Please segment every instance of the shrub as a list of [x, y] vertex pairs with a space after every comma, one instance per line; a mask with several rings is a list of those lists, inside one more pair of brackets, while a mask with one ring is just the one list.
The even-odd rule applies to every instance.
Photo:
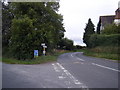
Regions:
[[112, 34], [116, 34], [120, 33], [120, 25], [116, 26], [118, 25], [113, 24], [109, 24], [105, 26], [107, 27], [104, 28], [104, 31], [103, 29], [101, 33], [104, 34], [108, 34], [106, 35]]
[[93, 48], [97, 46], [118, 46], [120, 44], [120, 40], [118, 39], [120, 39], [120, 35], [118, 34], [105, 35], [101, 35], [95, 34], [91, 36], [89, 40], [90, 47]]

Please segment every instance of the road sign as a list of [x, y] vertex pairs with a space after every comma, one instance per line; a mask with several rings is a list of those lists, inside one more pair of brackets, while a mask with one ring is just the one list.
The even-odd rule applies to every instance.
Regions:
[[43, 48], [47, 48], [47, 46], [43, 46]]
[[47, 48], [47, 46], [45, 46], [45, 43], [41, 43], [41, 46], [43, 46], [43, 55], [45, 55], [46, 51], [45, 52], [45, 48]]
[[38, 50], [34, 50], [34, 57], [38, 57]]
[[45, 46], [45, 43], [41, 43], [41, 46]]

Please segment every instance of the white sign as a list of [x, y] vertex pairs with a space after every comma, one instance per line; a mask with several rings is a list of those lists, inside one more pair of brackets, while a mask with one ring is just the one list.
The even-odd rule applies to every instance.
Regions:
[[42, 46], [45, 48], [47, 48], [47, 46]]
[[42, 43], [41, 46], [45, 46], [45, 43]]

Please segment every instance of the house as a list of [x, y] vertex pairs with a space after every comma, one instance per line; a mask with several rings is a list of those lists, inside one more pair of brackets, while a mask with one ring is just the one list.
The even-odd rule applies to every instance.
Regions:
[[106, 25], [114, 23], [117, 25], [119, 25], [120, 23], [120, 0], [118, 3], [118, 8], [115, 12], [115, 15], [112, 15], [100, 16], [99, 20], [100, 24], [101, 25], [100, 30], [103, 30], [104, 29]]
[[106, 16], [100, 16], [100, 20], [101, 24], [100, 30], [103, 30], [106, 25], [111, 24], [114, 22], [115, 16], [116, 15], [108, 15]]
[[114, 23], [118, 25], [119, 23], [120, 25], [120, 2], [119, 0], [118, 7], [118, 8], [115, 12], [116, 16], [115, 14], [115, 18]]

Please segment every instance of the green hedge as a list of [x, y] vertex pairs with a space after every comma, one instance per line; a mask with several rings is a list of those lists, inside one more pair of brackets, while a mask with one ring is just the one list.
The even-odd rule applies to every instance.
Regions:
[[93, 48], [97, 46], [118, 46], [120, 43], [120, 34], [116, 34], [106, 35], [101, 35], [95, 34], [91, 36], [89, 40], [89, 47]]

